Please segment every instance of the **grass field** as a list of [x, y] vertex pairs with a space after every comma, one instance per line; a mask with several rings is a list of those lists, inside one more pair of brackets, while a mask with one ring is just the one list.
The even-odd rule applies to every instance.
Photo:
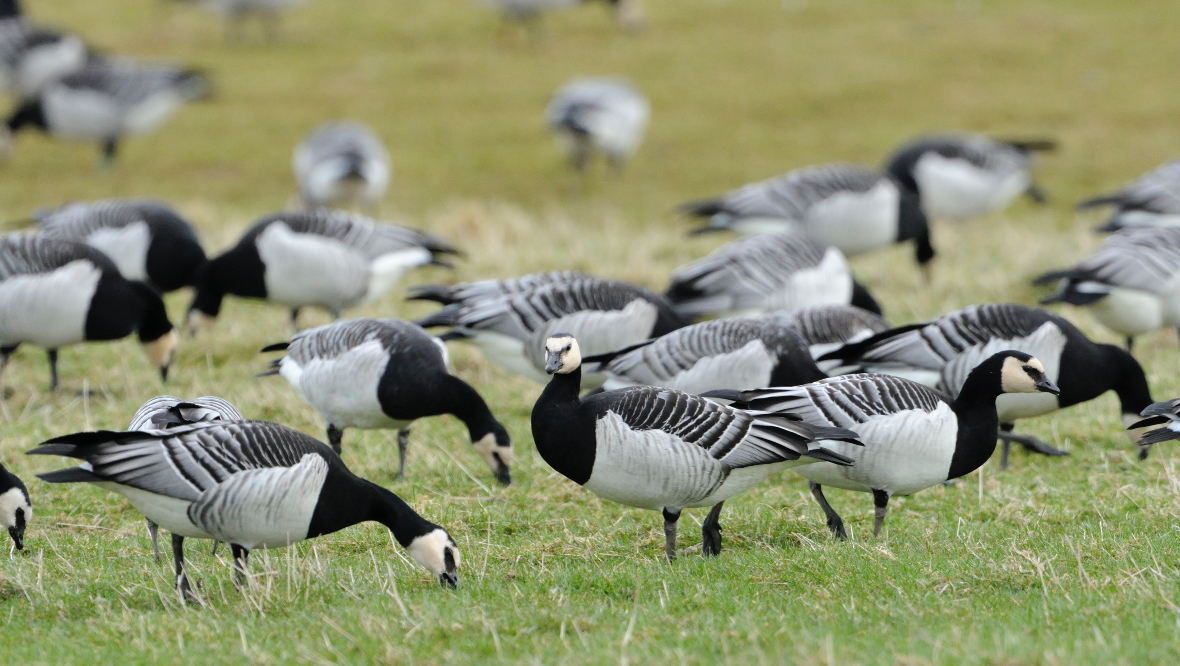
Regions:
[[[24, 0], [33, 18], [79, 32], [100, 48], [200, 66], [214, 79], [215, 96], [188, 108], [156, 135], [128, 141], [114, 169], [97, 171], [97, 148], [22, 135], [0, 175], [0, 217], [11, 230], [36, 207], [107, 196], [153, 195], [171, 200], [197, 224], [211, 253], [229, 245], [253, 219], [291, 200], [290, 149], [317, 122], [343, 116], [369, 122], [386, 139], [395, 161], [395, 179], [382, 216], [450, 237], [469, 254], [454, 273], [433, 269], [413, 275], [411, 282], [512, 276], [539, 269], [574, 268], [663, 289], [670, 270], [728, 239], [685, 239], [674, 205], [806, 164], [838, 160], [877, 163], [893, 145], [915, 132], [941, 128], [975, 129], [1006, 137], [1053, 137], [1062, 149], [1042, 161], [1038, 177], [1053, 199], [1045, 208], [1021, 201], [1001, 216], [935, 229], [936, 281], [922, 286], [908, 246], [853, 260], [858, 277], [874, 289], [892, 321], [904, 324], [982, 301], [1036, 302], [1028, 277], [1075, 260], [1100, 243], [1089, 230], [1099, 217], [1074, 215], [1072, 202], [1118, 184], [1175, 155], [1180, 142], [1178, 4], [1083, 1], [646, 0], [649, 28], [635, 37], [618, 31], [598, 4], [550, 17], [538, 37], [507, 29], [471, 0], [316, 0], [290, 14], [278, 42], [264, 41], [256, 26], [232, 43], [218, 20], [191, 7], [154, 0]], [[156, 393], [224, 396], [250, 417], [276, 420], [322, 438], [322, 425], [282, 379], [254, 379], [267, 360], [256, 350], [289, 334], [283, 309], [231, 299], [211, 336], [186, 341], [168, 384], [162, 386], [133, 341], [63, 350], [61, 391], [48, 395], [44, 353], [22, 348], [4, 376], [0, 455], [29, 484], [36, 510], [24, 551], [0, 561], [0, 652], [5, 663], [566, 663], [1037, 664], [1176, 663], [1180, 656], [1180, 455], [1166, 444], [1140, 465], [1122, 433], [1113, 396], [1019, 426], [1072, 452], [1065, 460], [1014, 455], [1012, 469], [1000, 472], [995, 460], [957, 485], [895, 500], [882, 538], [872, 539], [869, 496], [830, 492], [856, 537], [844, 544], [831, 540], [801, 478], [786, 474], [726, 505], [724, 554], [714, 561], [699, 558], [699, 511], [681, 523], [682, 558], [667, 566], [658, 515], [602, 502], [550, 471], [532, 447], [527, 416], [540, 387], [489, 366], [471, 349], [452, 345], [455, 372], [480, 388], [515, 439], [514, 486], [498, 490], [455, 419], [421, 421], [413, 432], [407, 481], [397, 482], [393, 433], [347, 431], [343, 459], [358, 473], [395, 490], [425, 516], [447, 527], [464, 553], [459, 590], [443, 591], [373, 523], [252, 559], [253, 581], [246, 594], [235, 592], [227, 553], [190, 540], [189, 555], [208, 605], [186, 608], [171, 591], [170, 564], [154, 564], [142, 518], [120, 497], [89, 487], [48, 487], [33, 476], [64, 463], [21, 454], [45, 438], [79, 430], [125, 427], [137, 405]], [[547, 95], [569, 77], [582, 74], [624, 74], [651, 96], [654, 115], [647, 142], [625, 173], [572, 174], [540, 121]], [[1175, 335], [1142, 337], [1136, 348], [1158, 400], [1180, 395]], [[418, 316], [429, 308], [403, 304], [400, 290], [354, 315]], [[1098, 340], [1117, 341], [1083, 312], [1063, 311]], [[169, 298], [174, 321], [181, 320], [190, 295]], [[325, 313], [307, 313], [303, 325], [327, 322]]]

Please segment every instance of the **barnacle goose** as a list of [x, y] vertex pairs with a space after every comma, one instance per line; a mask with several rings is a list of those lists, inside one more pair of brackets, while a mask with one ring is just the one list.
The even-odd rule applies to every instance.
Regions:
[[0, 144], [5, 147], [12, 141], [12, 134], [26, 127], [36, 127], [57, 138], [101, 143], [103, 164], [108, 166], [116, 156], [118, 142], [125, 136], [149, 133], [157, 129], [185, 103], [204, 96], [207, 86], [205, 80], [195, 72], [162, 65], [150, 65], [127, 60], [94, 57], [90, 59], [84, 68], [66, 75], [46, 85], [38, 95], [25, 101], [9, 117]]
[[556, 92], [546, 108], [545, 116], [558, 144], [565, 150], [575, 168], [582, 170], [595, 152], [601, 152], [612, 166], [619, 168], [635, 153], [642, 141], [650, 116], [650, 105], [646, 98], [626, 80], [611, 78], [578, 78], [567, 83]]
[[1127, 349], [1131, 349], [1134, 336], [1165, 327], [1180, 326], [1180, 227], [1131, 227], [1115, 233], [1098, 249], [1071, 269], [1049, 272], [1036, 278], [1034, 285], [1059, 281], [1056, 293], [1041, 300], [1043, 304], [1061, 302], [1088, 307], [1102, 324], [1126, 337]]
[[457, 585], [458, 547], [445, 529], [422, 518], [397, 495], [352, 473], [328, 446], [298, 431], [267, 421], [212, 421], [159, 430], [124, 432], [83, 432], [50, 439], [27, 453], [31, 455], [58, 455], [86, 461], [80, 466], [38, 475], [48, 483], [91, 483], [125, 496], [145, 517], [171, 532], [178, 587], [185, 598], [194, 598], [184, 565], [183, 542], [185, 538], [213, 539], [230, 543], [239, 584], [243, 580], [249, 551], [259, 548], [280, 548], [368, 521], [382, 522], [416, 562], [431, 572], [442, 585]]
[[263, 348], [263, 352], [286, 350], [286, 356], [271, 362], [272, 371], [263, 374], [281, 374], [295, 389], [301, 399], [320, 413], [327, 425], [327, 435], [332, 448], [340, 454], [343, 428], [398, 428], [399, 453], [398, 478], [404, 478], [405, 460], [411, 424], [418, 418], [451, 413], [466, 424], [474, 448], [501, 484], [511, 484], [510, 466], [513, 452], [510, 437], [474, 388], [448, 372], [446, 344], [411, 322], [393, 319], [355, 319], [313, 328], [296, 334], [289, 343], [280, 343]]
[[28, 523], [32, 517], [31, 501], [26, 487], [21, 479], [0, 464], [0, 526], [6, 528], [13, 542], [13, 548], [17, 550], [23, 550], [25, 533]]
[[1141, 412], [1141, 416], [1148, 417], [1129, 425], [1128, 429], [1134, 431], [1141, 431], [1146, 428], [1161, 425], [1166, 427], [1146, 431], [1140, 436], [1139, 441], [1142, 446], [1149, 447], [1156, 443], [1173, 440], [1180, 439], [1180, 399], [1172, 399], [1172, 400], [1154, 403], [1148, 406]]
[[[890, 324], [880, 315], [852, 305], [823, 305], [791, 310], [774, 311], [761, 316], [761, 321], [792, 328], [799, 334], [808, 346], [812, 357], [817, 360], [823, 355], [848, 343], [862, 340], [891, 328]], [[823, 361], [817, 365], [828, 374], [839, 362]]]
[[1125, 227], [1144, 226], [1180, 226], [1180, 158], [1168, 162], [1148, 172], [1112, 194], [1092, 198], [1078, 204], [1078, 209], [1112, 205], [1114, 209], [1109, 219], [1098, 231], [1112, 232]]
[[125, 279], [146, 281], [162, 292], [168, 292], [192, 285], [206, 258], [195, 231], [188, 222], [164, 202], [152, 199], [110, 199], [101, 201], [72, 203], [53, 210], [40, 210], [32, 214], [43, 236], [83, 242], [101, 251], [112, 259]]
[[[213, 396], [206, 396], [187, 401], [168, 395], [161, 395], [150, 399], [141, 406], [134, 415], [127, 431], [167, 430], [176, 426], [215, 421], [239, 421], [245, 419], [234, 405], [221, 398]], [[158, 543], [158, 525], [148, 518], [147, 525], [156, 562], [161, 562]]]
[[802, 232], [837, 248], [848, 257], [898, 243], [914, 241], [916, 261], [926, 273], [935, 254], [926, 217], [919, 204], [917, 195], [899, 186], [895, 180], [870, 168], [853, 164], [829, 164], [798, 169], [778, 177], [748, 185], [713, 199], [686, 204], [683, 209], [692, 216], [707, 218], [707, 225], [694, 233], [729, 229], [744, 235], [776, 234]]
[[1124, 427], [1137, 420], [1139, 412], [1153, 401], [1142, 366], [1127, 352], [1113, 345], [1094, 343], [1066, 319], [1044, 309], [1014, 304], [982, 304], [955, 311], [932, 321], [890, 330], [831, 352], [826, 358], [862, 372], [886, 373], [906, 377], [937, 388], [954, 397], [960, 393], [970, 370], [999, 350], [1013, 349], [1029, 353], [1043, 362], [1046, 377], [1060, 387], [1060, 394], [1001, 395], [996, 404], [1001, 429], [999, 436], [1003, 443], [1001, 466], [1007, 468], [1010, 445], [1013, 440], [1033, 452], [1049, 455], [1067, 455], [1039, 439], [1011, 432], [1017, 419], [1035, 417], [1096, 398], [1111, 389], [1119, 396]]
[[880, 315], [880, 307], [866, 289], [855, 282], [843, 253], [838, 249], [802, 234], [780, 234], [741, 238], [719, 248], [710, 254], [675, 271], [665, 296], [682, 316], [756, 316], [774, 310], [788, 310], [820, 305], [849, 303]]
[[828, 526], [838, 538], [846, 538], [843, 521], [826, 500], [821, 487], [826, 485], [873, 494], [875, 509], [874, 536], [881, 531], [891, 495], [909, 495], [948, 480], [964, 476], [985, 464], [995, 450], [998, 423], [996, 398], [1008, 393], [1058, 392], [1039, 360], [1023, 352], [1008, 350], [993, 354], [969, 372], [956, 399], [905, 378], [879, 374], [849, 374], [798, 387], [709, 392], [709, 396], [736, 400], [735, 405], [754, 410], [791, 413], [807, 422], [855, 430], [864, 447], [832, 442], [833, 450], [854, 461], [848, 467], [821, 463], [794, 470], [808, 479], [811, 492], [825, 513]]
[[1026, 193], [1035, 201], [1044, 202], [1044, 196], [1031, 177], [1032, 152], [1054, 150], [1055, 144], [1051, 141], [998, 141], [980, 134], [953, 134], [917, 137], [898, 148], [888, 160], [886, 170], [905, 187], [918, 196], [925, 214], [932, 219], [957, 221], [1005, 209], [1019, 194]]
[[383, 197], [391, 179], [392, 167], [389, 154], [381, 140], [372, 129], [360, 123], [348, 122], [328, 122], [314, 129], [295, 149], [293, 155], [293, 168], [303, 201], [310, 206], [361, 205], [371, 211], [375, 210]]
[[227, 21], [227, 31], [238, 28], [245, 19], [251, 16], [257, 16], [263, 23], [271, 38], [277, 36], [281, 12], [307, 2], [307, 0], [181, 0], [183, 1], [198, 4], [218, 15], [223, 16]]
[[671, 389], [644, 386], [594, 393], [579, 399], [582, 359], [576, 338], [560, 333], [545, 340], [546, 371], [553, 376], [534, 406], [531, 419], [533, 437], [540, 456], [558, 472], [600, 497], [630, 506], [663, 512], [667, 560], [675, 559], [677, 522], [683, 508], [712, 506], [703, 526], [702, 554], [710, 557], [721, 553], [720, 514], [724, 501], [783, 469], [825, 461], [838, 465], [848, 465], [852, 459], [820, 447], [817, 440], [841, 440], [859, 445], [857, 434], [847, 429], [813, 425], [791, 415], [737, 409]]
[[149, 358], [165, 379], [177, 349], [177, 338], [160, 295], [145, 283], [125, 279], [107, 256], [90, 246], [72, 241], [26, 236], [0, 237], [0, 374], [19, 344], [30, 343], [47, 349], [51, 374], [50, 391], [58, 386], [57, 351], [60, 347], [87, 341], [117, 340], [136, 332]]
[[417, 267], [432, 264], [446, 265], [438, 256], [442, 254], [457, 254], [457, 250], [444, 241], [415, 231], [380, 222], [358, 214], [324, 209], [269, 214], [254, 224], [233, 248], [206, 263], [197, 280], [197, 292], [189, 312], [189, 327], [194, 330], [209, 327], [219, 313], [225, 294], [268, 300], [291, 308], [293, 327], [300, 307], [316, 306], [328, 309], [336, 319], [342, 310], [374, 299], [389, 289], [407, 272]]
[[63, 34], [27, 23], [16, 0], [0, 0], [0, 90], [11, 92], [20, 98], [35, 97], [48, 83], [83, 67], [87, 60], [87, 48], [80, 38], [71, 34]]
[[584, 357], [584, 371], [600, 372], [609, 377], [603, 387], [608, 390], [631, 386], [657, 386], [694, 394], [716, 389], [743, 389], [795, 385], [816, 381], [828, 376], [816, 366], [804, 341], [793, 329], [757, 320], [735, 318], [701, 322], [611, 353]]
[[[509, 20], [520, 22], [533, 21], [546, 12], [574, 7], [587, 2], [589, 0], [481, 0], [482, 4], [500, 12]], [[622, 28], [629, 30], [637, 30], [643, 26], [643, 13], [639, 0], [605, 0], [611, 7], [617, 21]]]
[[[590, 277], [578, 277], [569, 280], [541, 281], [535, 286], [513, 293], [485, 298], [470, 298], [450, 305], [418, 322], [423, 327], [448, 326], [452, 329], [442, 336], [443, 340], [471, 339], [488, 359], [508, 370], [542, 383], [546, 382], [544, 341], [557, 331], [569, 331], [583, 341], [588, 354], [606, 353], [670, 332], [687, 324], [664, 298], [645, 289], [625, 283]], [[607, 377], [597, 373], [579, 373], [586, 388], [598, 388]]]

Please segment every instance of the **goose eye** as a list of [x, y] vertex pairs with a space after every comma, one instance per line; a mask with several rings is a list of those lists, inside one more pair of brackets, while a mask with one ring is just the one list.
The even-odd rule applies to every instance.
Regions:
[[1030, 374], [1036, 372], [1036, 369], [1029, 365], [1024, 365], [1022, 368], [1024, 371]]

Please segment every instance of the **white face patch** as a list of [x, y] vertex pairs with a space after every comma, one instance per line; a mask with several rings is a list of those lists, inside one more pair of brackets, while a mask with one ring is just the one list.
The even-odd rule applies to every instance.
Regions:
[[546, 340], [546, 356], [553, 354], [559, 354], [561, 365], [555, 372], [559, 374], [568, 374], [580, 367], [581, 363], [580, 349], [576, 340], [570, 336], [554, 336]]
[[30, 522], [32, 515], [32, 510], [23, 493], [19, 488], [14, 487], [0, 494], [0, 526], [6, 529], [17, 527], [16, 515], [17, 509], [23, 509], [24, 526]]
[[[499, 473], [501, 465], [510, 466], [514, 460], [514, 453], [511, 446], [503, 447], [498, 445], [493, 433], [489, 433], [473, 444], [473, 448], [485, 462], [493, 474]], [[495, 457], [494, 453], [498, 455], [499, 461]]]
[[460, 553], [445, 530], [438, 528], [427, 534], [415, 538], [407, 548], [413, 560], [428, 570], [437, 577], [446, 573], [446, 550], [450, 550], [454, 559], [456, 570], [460, 562]]
[[145, 352], [151, 361], [156, 367], [161, 368], [168, 367], [173, 361], [177, 353], [179, 339], [175, 330], [172, 330], [167, 333], [156, 340], [151, 342], [144, 343]]
[[1004, 393], [1031, 393], [1038, 392], [1035, 381], [1024, 368], [1028, 366], [1044, 374], [1043, 366], [1037, 359], [1032, 358], [1027, 362], [1023, 362], [1012, 356], [1005, 358], [1001, 373], [1001, 387]]

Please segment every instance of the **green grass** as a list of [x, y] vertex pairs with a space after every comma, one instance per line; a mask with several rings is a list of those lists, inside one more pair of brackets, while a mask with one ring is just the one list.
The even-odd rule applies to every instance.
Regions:
[[[114, 170], [98, 172], [96, 148], [22, 135], [0, 177], [0, 220], [18, 220], [37, 207], [106, 196], [155, 195], [172, 200], [198, 225], [209, 250], [222, 250], [257, 216], [284, 207], [292, 196], [289, 151], [320, 120], [349, 116], [375, 125], [391, 148], [397, 172], [383, 216], [448, 236], [469, 252], [456, 272], [421, 271], [410, 282], [516, 275], [533, 270], [573, 267], [662, 289], [671, 270], [727, 239], [684, 239], [674, 205], [806, 164], [840, 160], [874, 163], [909, 134], [934, 128], [970, 128], [1005, 136], [1057, 138], [1062, 150], [1044, 159], [1038, 175], [1053, 201], [1042, 209], [1021, 201], [1001, 216], [934, 230], [940, 254], [933, 286], [921, 286], [907, 247], [853, 260], [858, 276], [875, 289], [894, 323], [908, 323], [983, 300], [1036, 301], [1028, 277], [1080, 257], [1100, 241], [1089, 232], [1098, 215], [1074, 216], [1072, 201], [1109, 189], [1174, 155], [1180, 142], [1176, 3], [647, 0], [649, 27], [641, 36], [620, 34], [599, 5], [554, 15], [533, 43], [469, 0], [318, 0], [290, 14], [282, 41], [225, 43], [221, 22], [199, 11], [154, 0], [25, 0], [33, 17], [78, 31], [104, 49], [200, 65], [215, 80], [215, 99], [189, 107], [153, 136], [129, 140]], [[282, 309], [233, 300], [210, 337], [187, 341], [165, 387], [132, 341], [63, 350], [61, 392], [46, 394], [47, 368], [40, 350], [21, 349], [3, 379], [12, 392], [0, 412], [3, 460], [28, 481], [36, 508], [25, 551], [0, 561], [0, 652], [9, 663], [214, 661], [220, 663], [722, 663], [1004, 664], [1175, 663], [1180, 656], [1179, 457], [1165, 444], [1144, 464], [1133, 463], [1112, 396], [1019, 427], [1072, 451], [1070, 459], [1015, 457], [1008, 472], [990, 464], [958, 485], [895, 500], [882, 538], [872, 539], [869, 496], [834, 491], [828, 495], [856, 534], [849, 543], [832, 542], [801, 478], [786, 474], [726, 505], [723, 557], [707, 562], [699, 557], [699, 510], [681, 522], [681, 560], [664, 565], [659, 516], [599, 501], [549, 470], [532, 447], [527, 416], [540, 387], [489, 366], [471, 349], [453, 345], [455, 372], [481, 389], [516, 440], [515, 485], [497, 490], [458, 422], [447, 417], [422, 421], [413, 432], [407, 481], [396, 482], [393, 433], [347, 431], [344, 458], [355, 471], [400, 493], [425, 516], [448, 527], [464, 553], [459, 591], [442, 591], [372, 524], [252, 558], [253, 587], [236, 593], [226, 553], [192, 541], [188, 551], [208, 607], [186, 608], [171, 592], [169, 566], [154, 564], [141, 518], [123, 499], [91, 487], [49, 487], [32, 476], [65, 463], [20, 455], [47, 437], [89, 428], [122, 428], [140, 403], [156, 393], [222, 395], [252, 417], [272, 419], [322, 437], [322, 424], [281, 379], [254, 379], [266, 360], [255, 350], [288, 335]], [[540, 121], [549, 93], [578, 74], [625, 74], [652, 98], [653, 120], [646, 145], [624, 174], [570, 174]], [[1180, 394], [1175, 336], [1145, 335], [1136, 348], [1158, 400]], [[402, 304], [400, 291], [352, 314], [415, 316], [429, 308]], [[1064, 311], [1098, 340], [1116, 341], [1084, 312]], [[178, 321], [190, 296], [168, 299]], [[328, 320], [309, 312], [305, 326]]]

